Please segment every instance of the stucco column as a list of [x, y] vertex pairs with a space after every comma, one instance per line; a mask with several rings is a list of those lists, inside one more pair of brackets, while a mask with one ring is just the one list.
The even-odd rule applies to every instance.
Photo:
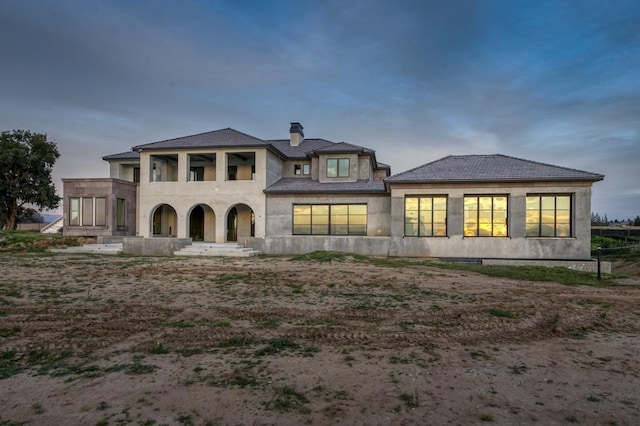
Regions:
[[226, 226], [227, 218], [226, 214], [228, 206], [224, 205], [219, 205], [219, 203], [216, 207], [215, 233], [215, 243], [224, 243], [226, 238]]
[[189, 174], [188, 169], [187, 153], [183, 152], [182, 152], [178, 154], [178, 182], [186, 182]]

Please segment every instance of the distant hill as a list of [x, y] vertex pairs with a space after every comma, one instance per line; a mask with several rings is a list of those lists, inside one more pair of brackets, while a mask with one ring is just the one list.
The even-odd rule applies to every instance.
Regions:
[[57, 219], [61, 217], [61, 215], [57, 214], [41, 214], [42, 218], [44, 219], [44, 223], [50, 223]]

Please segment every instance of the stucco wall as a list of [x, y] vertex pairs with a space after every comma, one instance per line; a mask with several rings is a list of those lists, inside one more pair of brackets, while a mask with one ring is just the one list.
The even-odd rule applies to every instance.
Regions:
[[[399, 184], [391, 185], [391, 234], [394, 238], [394, 244], [389, 248], [393, 255], [408, 256], [466, 257], [471, 258], [522, 258], [545, 259], [588, 259], [590, 255], [590, 236], [591, 184], [578, 182], [570, 183], [540, 183], [528, 185], [501, 184], [467, 185], [417, 185]], [[572, 194], [572, 238], [525, 238], [525, 201], [528, 194]], [[465, 194], [484, 195], [500, 195], [504, 194], [508, 196], [508, 237], [463, 237], [463, 201]], [[448, 195], [447, 237], [404, 237], [404, 197], [411, 194], [432, 195]]]
[[[186, 239], [189, 235], [189, 216], [194, 207], [201, 204], [208, 207], [215, 214], [215, 230], [211, 231], [207, 226], [211, 219], [205, 221], [205, 236], [215, 235], [215, 242], [224, 242], [226, 237], [226, 215], [233, 206], [240, 203], [248, 205], [255, 214], [255, 229], [256, 237], [263, 237], [265, 233], [265, 197], [263, 190], [267, 185], [267, 150], [263, 148], [243, 148], [239, 149], [194, 150], [184, 151], [154, 151], [153, 155], [178, 154], [178, 182], [149, 182], [150, 156], [148, 152], [141, 152], [141, 175], [139, 205], [139, 236], [151, 237], [153, 212], [159, 205], [166, 204], [172, 207], [176, 212], [177, 219], [175, 236]], [[216, 153], [216, 181], [187, 181], [187, 154], [199, 153]], [[226, 181], [227, 153], [255, 152], [255, 180]]]
[[[127, 236], [136, 234], [136, 206], [137, 184], [117, 179], [105, 178], [90, 178], [86, 179], [63, 179], [63, 215], [64, 219], [63, 234], [71, 236]], [[71, 226], [69, 221], [70, 199], [75, 197], [86, 198], [106, 198], [106, 226]], [[125, 227], [117, 227], [117, 198], [124, 198], [126, 208]]]

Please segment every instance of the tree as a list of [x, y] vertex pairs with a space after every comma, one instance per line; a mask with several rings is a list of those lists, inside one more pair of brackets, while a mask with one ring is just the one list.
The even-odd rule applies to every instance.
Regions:
[[24, 209], [25, 205], [51, 209], [57, 207], [60, 199], [57, 195], [51, 176], [53, 165], [60, 155], [55, 143], [47, 140], [46, 134], [32, 133], [27, 130], [16, 130], [9, 132], [1, 132], [0, 140], [0, 222], [3, 222], [6, 229], [15, 229], [17, 215]]
[[633, 221], [633, 226], [640, 226], [640, 215], [638, 215]]

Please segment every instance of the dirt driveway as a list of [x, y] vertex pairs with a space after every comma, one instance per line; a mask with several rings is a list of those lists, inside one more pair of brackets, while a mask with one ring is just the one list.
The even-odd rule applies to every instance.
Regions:
[[279, 258], [194, 258], [100, 257], [61, 255], [1, 255], [0, 260], [0, 425], [29, 424], [210, 424], [214, 425], [387, 424], [636, 424], [640, 416], [640, 338], [640, 288], [627, 286], [601, 288], [490, 278], [479, 274], [419, 266], [396, 268], [353, 262], [320, 263]]

